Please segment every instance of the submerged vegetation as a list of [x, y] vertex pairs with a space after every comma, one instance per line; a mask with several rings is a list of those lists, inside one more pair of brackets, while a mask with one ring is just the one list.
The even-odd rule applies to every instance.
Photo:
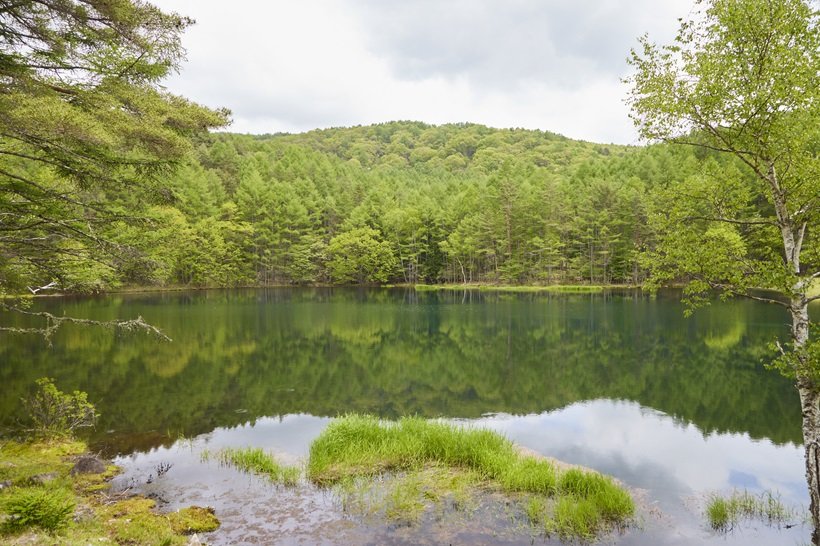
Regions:
[[[342, 483], [349, 495], [351, 479], [391, 474], [399, 477], [385, 498], [385, 513], [408, 513], [415, 519], [429, 502], [434, 502], [449, 494], [462, 497], [467, 490], [496, 490], [511, 496], [522, 508], [532, 523], [542, 526], [545, 532], [562, 536], [590, 538], [609, 529], [627, 524], [635, 513], [635, 505], [628, 492], [609, 478], [592, 471], [577, 469], [561, 470], [549, 461], [520, 453], [511, 442], [495, 432], [412, 418], [404, 418], [394, 422], [381, 422], [375, 417], [351, 415], [332, 422], [311, 446], [306, 476], [313, 482], [324, 487]], [[442, 467], [458, 476], [448, 486], [442, 483]]]
[[785, 506], [776, 495], [769, 491], [765, 491], [757, 495], [747, 492], [734, 491], [729, 495], [724, 496], [716, 494], [709, 496], [706, 503], [705, 513], [712, 529], [722, 532], [731, 530], [739, 523], [744, 520], [758, 520], [770, 525], [783, 525], [789, 520], [799, 516], [798, 512]]

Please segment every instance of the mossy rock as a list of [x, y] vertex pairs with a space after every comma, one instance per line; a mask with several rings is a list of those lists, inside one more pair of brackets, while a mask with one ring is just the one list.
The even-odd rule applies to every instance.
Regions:
[[175, 533], [181, 534], [204, 533], [214, 531], [219, 527], [220, 523], [214, 513], [214, 509], [210, 507], [191, 506], [169, 514], [168, 515], [171, 526]]

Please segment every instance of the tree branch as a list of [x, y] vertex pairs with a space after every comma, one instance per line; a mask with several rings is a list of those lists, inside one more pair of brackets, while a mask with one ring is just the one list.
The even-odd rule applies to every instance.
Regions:
[[744, 291], [740, 291], [728, 285], [723, 284], [706, 280], [706, 281], [712, 288], [726, 291], [734, 296], [750, 299], [761, 302], [779, 305], [783, 307], [789, 307], [789, 303], [775, 299], [762, 296], [756, 296]]
[[763, 220], [741, 220], [719, 217], [691, 216], [686, 217], [682, 220], [701, 220], [721, 222], [743, 225], [766, 225], [778, 227], [776, 222]]
[[168, 342], [173, 341], [156, 327], [148, 323], [140, 316], [135, 319], [103, 321], [64, 316], [59, 316], [46, 312], [36, 312], [28, 311], [0, 302], [0, 307], [8, 311], [34, 317], [46, 319], [46, 326], [41, 328], [0, 327], [0, 331], [41, 335], [50, 346], [51, 338], [64, 323], [69, 323], [96, 326], [115, 329], [127, 332], [142, 331]]

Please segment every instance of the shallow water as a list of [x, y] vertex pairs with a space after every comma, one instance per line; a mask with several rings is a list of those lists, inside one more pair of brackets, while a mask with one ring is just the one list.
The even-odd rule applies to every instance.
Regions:
[[[725, 535], [709, 531], [701, 514], [703, 497], [712, 492], [775, 490], [789, 506], [806, 505], [797, 395], [788, 381], [762, 368], [769, 340], [787, 333], [787, 316], [777, 308], [751, 302], [717, 303], [686, 320], [674, 293], [653, 299], [630, 293], [575, 295], [464, 293], [418, 293], [402, 290], [285, 289], [261, 291], [226, 291], [39, 300], [37, 304], [54, 311], [98, 318], [142, 316], [171, 335], [173, 343], [97, 330], [66, 328], [48, 349], [38, 339], [2, 338], [0, 375], [7, 387], [0, 401], [4, 425], [19, 419], [16, 403], [39, 376], [52, 375], [62, 389], [84, 389], [102, 412], [102, 426], [91, 437], [94, 447], [114, 456], [125, 469], [114, 485], [153, 495], [169, 510], [193, 503], [213, 506], [224, 525], [206, 538], [209, 543], [356, 544], [452, 543], [507, 544], [551, 543], [521, 526], [514, 511], [487, 505], [472, 516], [405, 528], [346, 514], [333, 494], [303, 484], [291, 491], [200, 459], [201, 450], [233, 445], [269, 448], [288, 462], [304, 459], [309, 444], [334, 415], [355, 411], [390, 417], [407, 414], [453, 419], [492, 428], [539, 453], [612, 474], [640, 493], [645, 505], [639, 526], [606, 541], [618, 544], [798, 544], [808, 542], [808, 528], [774, 529], [753, 521]], [[170, 470], [157, 477], [161, 464], [171, 464]]]

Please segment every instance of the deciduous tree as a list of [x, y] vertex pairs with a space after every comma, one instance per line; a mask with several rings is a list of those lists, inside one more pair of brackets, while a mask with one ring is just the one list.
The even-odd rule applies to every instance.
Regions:
[[[630, 59], [635, 69], [629, 101], [637, 127], [645, 138], [687, 144], [732, 157], [739, 166], [737, 170], [718, 169], [711, 162], [700, 177], [690, 179], [674, 193], [669, 209], [657, 213], [667, 228], [651, 260], [656, 283], [675, 279], [687, 281], [686, 292], [693, 304], [704, 303], [707, 290], [718, 288], [728, 295], [741, 295], [784, 305], [792, 317], [792, 340], [773, 365], [796, 381], [802, 407], [807, 479], [815, 528], [820, 530], [820, 346], [811, 337], [808, 304], [819, 297], [808, 293], [812, 281], [820, 277], [820, 17], [817, 3], [810, 0], [703, 0], [693, 18], [683, 22], [673, 45], [657, 46], [644, 37]], [[786, 298], [769, 298], [751, 292], [756, 286], [779, 290]], [[816, 529], [815, 544], [820, 542]]]

